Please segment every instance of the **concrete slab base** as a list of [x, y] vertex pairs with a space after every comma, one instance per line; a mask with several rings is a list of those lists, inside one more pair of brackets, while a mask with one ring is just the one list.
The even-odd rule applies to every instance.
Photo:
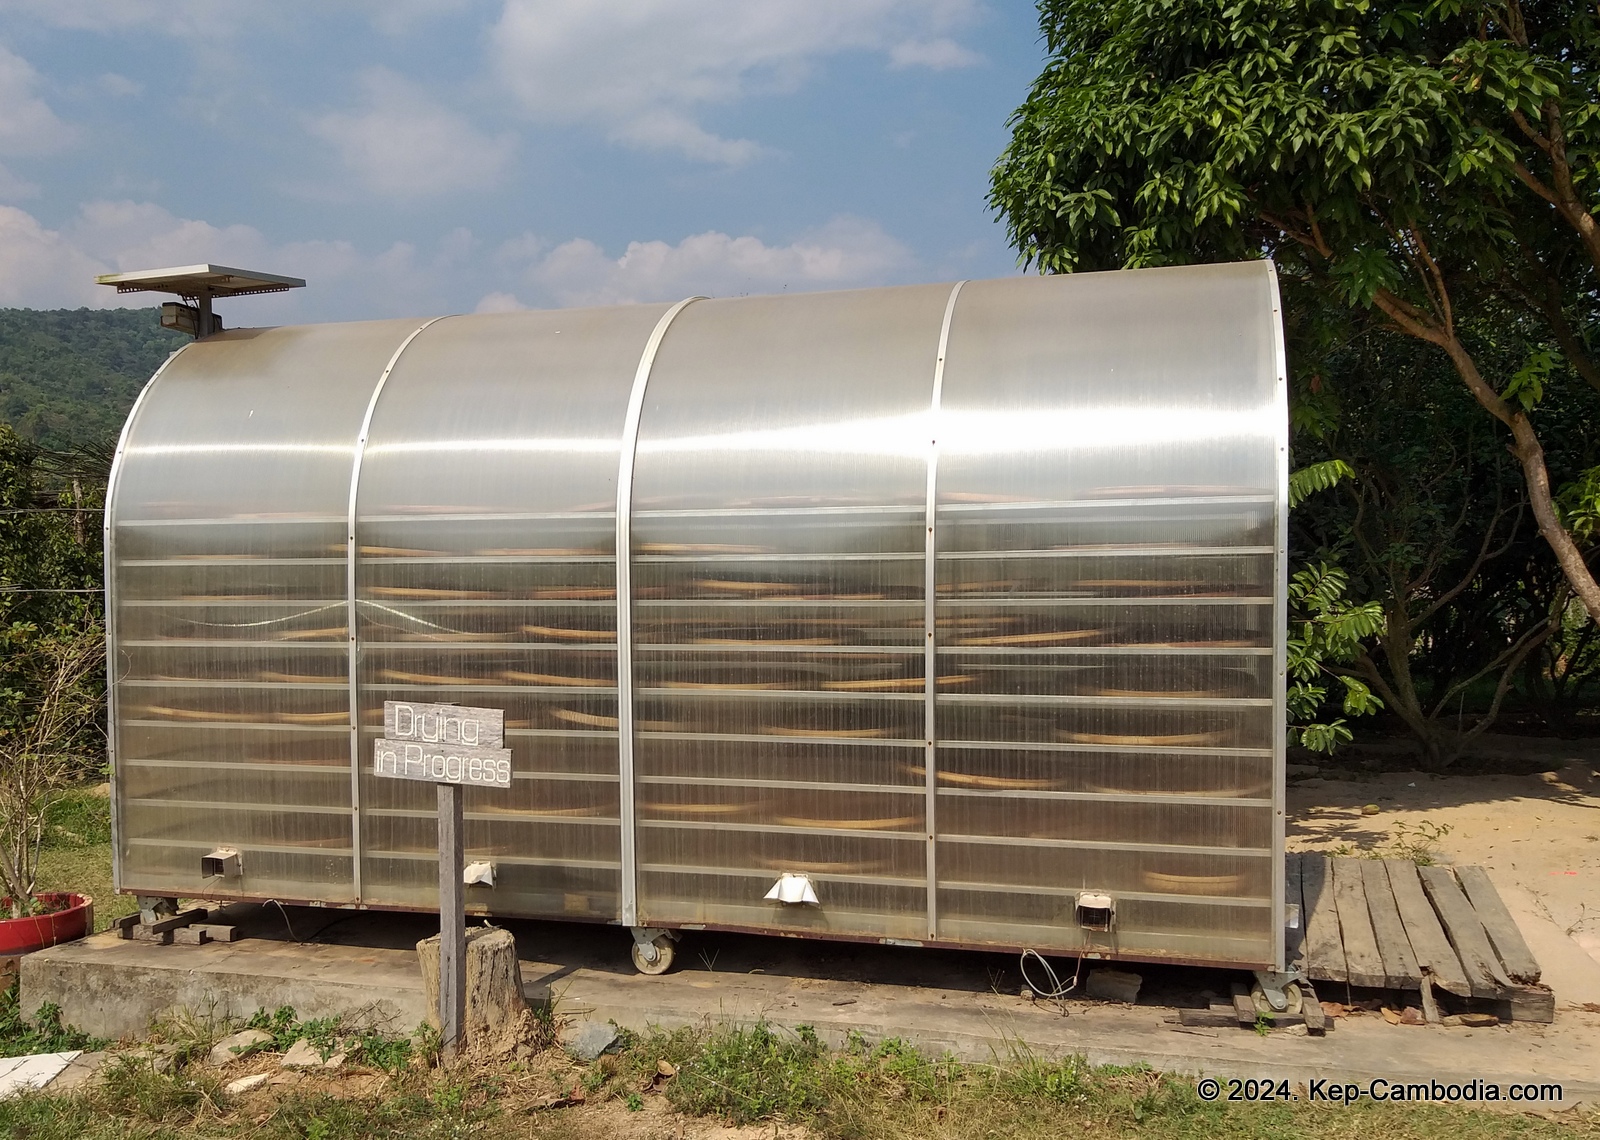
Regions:
[[[1564, 1087], [1559, 1107], [1600, 1104], [1600, 1014], [1559, 1003], [1555, 1023], [1478, 1029], [1391, 1026], [1375, 1015], [1340, 1020], [1326, 1038], [1230, 1029], [1186, 1029], [1169, 1022], [1178, 1006], [1203, 1005], [1243, 976], [1231, 972], [1136, 966], [1144, 980], [1138, 1006], [1079, 1000], [1059, 1004], [1022, 998], [1016, 960], [1010, 956], [826, 943], [706, 932], [685, 934], [674, 972], [654, 978], [637, 974], [629, 958], [630, 936], [619, 927], [512, 921], [529, 997], [552, 998], [560, 1015], [638, 1030], [702, 1023], [809, 1024], [834, 1045], [857, 1032], [870, 1041], [899, 1036], [928, 1051], [971, 1061], [1080, 1054], [1095, 1064], [1147, 1064], [1168, 1072], [1291, 1080], [1558, 1082]], [[54, 1000], [68, 1023], [105, 1038], [142, 1035], [152, 1019], [180, 1008], [222, 1021], [289, 1004], [304, 1018], [342, 1016], [396, 1033], [410, 1032], [426, 1015], [414, 943], [438, 929], [428, 916], [236, 905], [228, 920], [244, 928], [245, 939], [231, 944], [160, 946], [100, 936], [28, 955], [21, 966], [24, 1010]]]

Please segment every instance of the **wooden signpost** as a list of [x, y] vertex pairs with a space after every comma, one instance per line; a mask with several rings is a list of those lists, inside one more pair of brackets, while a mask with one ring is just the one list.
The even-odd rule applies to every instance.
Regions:
[[442, 1045], [452, 1054], [461, 1046], [466, 1002], [466, 948], [464, 899], [463, 786], [509, 789], [511, 782], [511, 753], [503, 745], [503, 710], [444, 704], [385, 701], [383, 738], [375, 742], [373, 771], [376, 776], [436, 783], [438, 802], [440, 949], [439, 1015]]

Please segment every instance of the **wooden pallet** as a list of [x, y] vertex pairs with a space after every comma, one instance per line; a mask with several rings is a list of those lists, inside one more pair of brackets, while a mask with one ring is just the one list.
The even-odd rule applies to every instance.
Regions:
[[1554, 1008], [1551, 990], [1539, 984], [1540, 968], [1483, 867], [1419, 867], [1409, 861], [1327, 857], [1313, 853], [1290, 853], [1286, 860], [1286, 899], [1301, 906], [1301, 927], [1289, 932], [1288, 960], [1312, 980], [1365, 988], [1419, 992], [1426, 1015], [1437, 1018], [1435, 989], [1484, 1004], [1507, 1020], [1551, 1022]]

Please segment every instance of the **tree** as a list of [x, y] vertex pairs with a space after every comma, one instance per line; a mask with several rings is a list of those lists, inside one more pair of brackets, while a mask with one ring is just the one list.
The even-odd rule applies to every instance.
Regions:
[[[1548, 659], [1541, 650], [1562, 631], [1571, 593], [1527, 519], [1521, 483], [1493, 428], [1443, 359], [1428, 346], [1348, 313], [1336, 341], [1308, 344], [1305, 320], [1290, 322], [1291, 345], [1321, 368], [1292, 401], [1296, 459], [1310, 471], [1336, 466], [1345, 474], [1334, 492], [1306, 498], [1291, 515], [1291, 552], [1301, 564], [1330, 564], [1347, 572], [1349, 591], [1379, 608], [1376, 636], [1329, 669], [1365, 681], [1420, 744], [1427, 768], [1443, 769], [1494, 723], [1521, 677], [1525, 689], [1538, 686], [1552, 708], [1583, 685], [1585, 665], [1581, 659]], [[1571, 466], [1573, 445], [1600, 434], [1600, 394], [1577, 388], [1552, 394], [1546, 408], [1560, 414], [1546, 441], [1553, 460]], [[1514, 326], [1479, 337], [1488, 360], [1515, 361], [1526, 353]]]
[[[1026, 262], [1051, 272], [1272, 256], [1289, 282], [1381, 314], [1388, 326], [1440, 350], [1476, 402], [1500, 425], [1523, 476], [1530, 513], [1589, 619], [1600, 623], [1600, 586], [1567, 520], [1594, 513], [1600, 478], [1572, 471], [1559, 509], [1536, 420], [1546, 386], [1600, 382], [1591, 344], [1600, 323], [1600, 155], [1596, 84], [1600, 69], [1600, 12], [1575, 0], [1556, 0], [1526, 11], [1519, 0], [1412, 0], [1378, 6], [1362, 0], [1040, 0], [1041, 24], [1052, 58], [1012, 121], [1012, 139], [993, 172], [990, 198]], [[1481, 335], [1509, 315], [1536, 327], [1539, 334], [1515, 369], [1486, 369]]]

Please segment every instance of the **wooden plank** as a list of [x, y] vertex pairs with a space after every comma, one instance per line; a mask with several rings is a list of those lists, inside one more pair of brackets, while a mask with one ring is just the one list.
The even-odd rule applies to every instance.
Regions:
[[1312, 1036], [1324, 1036], [1329, 1028], [1324, 1010], [1316, 993], [1309, 981], [1300, 981], [1299, 985], [1301, 990], [1303, 1016], [1308, 1032]]
[[1305, 910], [1302, 899], [1302, 875], [1303, 853], [1291, 852], [1285, 856], [1285, 908], [1299, 908], [1299, 919], [1294, 927], [1285, 927], [1285, 953], [1287, 966], [1291, 970], [1302, 962], [1304, 955], [1305, 929]]
[[1307, 852], [1302, 863], [1302, 885], [1306, 932], [1304, 947], [1306, 975], [1315, 980], [1343, 982], [1347, 980], [1347, 967], [1334, 898], [1329, 858]]
[[1421, 971], [1403, 926], [1386, 869], [1379, 860], [1362, 859], [1361, 874], [1369, 914], [1389, 989], [1419, 990], [1422, 980]]
[[139, 923], [138, 928], [150, 933], [161, 933], [171, 931], [204, 921], [208, 911], [203, 907], [195, 907], [173, 916], [161, 919], [153, 923]]
[[1232, 998], [1237, 1023], [1244, 1028], [1251, 1028], [1255, 1026], [1257, 1020], [1255, 1006], [1246, 988], [1240, 984], [1234, 983]]
[[1418, 868], [1423, 887], [1465, 972], [1474, 997], [1490, 998], [1497, 997], [1512, 984], [1502, 969], [1482, 924], [1448, 868], [1438, 865]]
[[1431, 976], [1423, 975], [1420, 980], [1420, 991], [1425, 1023], [1432, 1025], [1441, 1024], [1441, 1017], [1433, 989]]
[[1466, 974], [1423, 890], [1415, 864], [1407, 860], [1383, 860], [1404, 928], [1420, 969], [1428, 973], [1435, 985], [1457, 996], [1470, 997], [1472, 990]]
[[1498, 955], [1507, 976], [1513, 981], [1531, 985], [1539, 982], [1542, 970], [1504, 904], [1486, 870], [1481, 867], [1471, 866], [1456, 868], [1456, 877], [1483, 926], [1493, 948]]
[[1541, 985], [1531, 986], [1513, 985], [1500, 993], [1497, 998], [1485, 1003], [1474, 1003], [1485, 1005], [1504, 1021], [1549, 1024], [1554, 1021], [1554, 994], [1548, 987]]
[[1373, 988], [1387, 988], [1389, 983], [1383, 960], [1378, 949], [1365, 894], [1360, 860], [1353, 858], [1337, 858], [1332, 861], [1334, 898], [1347, 966], [1347, 982], [1352, 985]]

